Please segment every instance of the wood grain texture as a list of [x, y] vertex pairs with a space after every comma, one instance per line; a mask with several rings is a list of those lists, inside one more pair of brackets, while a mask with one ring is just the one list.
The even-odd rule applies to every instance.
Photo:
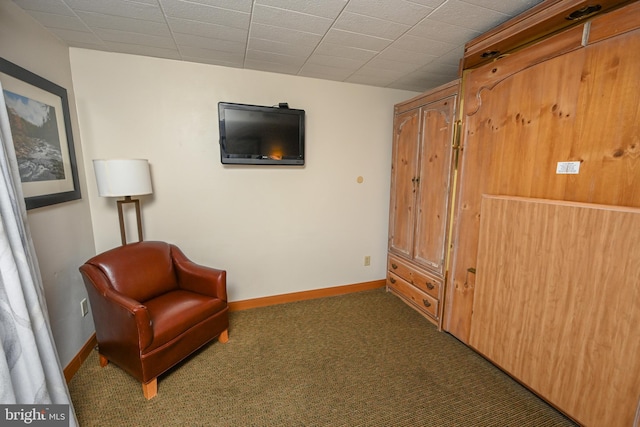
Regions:
[[[481, 194], [493, 194], [639, 207], [640, 203], [640, 58], [640, 30], [636, 29], [574, 50], [571, 43], [558, 43], [565, 50], [559, 57], [546, 54], [539, 56], [540, 62], [532, 62], [527, 49], [497, 62], [465, 72], [462, 152], [457, 192], [451, 275], [446, 291], [444, 328], [464, 342], [468, 342], [471, 324], [475, 276], [469, 271], [477, 266]], [[575, 161], [580, 163], [580, 173], [576, 175], [559, 175], [554, 172], [559, 161]], [[572, 28], [563, 37], [575, 40]], [[592, 26], [608, 16], [604, 15], [594, 19]]]
[[389, 221], [389, 250], [411, 258], [413, 251], [415, 217], [416, 213], [415, 202], [417, 187], [416, 179], [419, 175], [418, 167], [419, 163], [418, 159], [420, 147], [419, 140], [420, 113], [418, 109], [414, 109], [395, 115], [394, 120], [394, 136], [392, 156], [390, 217]]
[[421, 109], [422, 118], [421, 123], [422, 144], [419, 157], [420, 171], [418, 186], [418, 192], [413, 257], [415, 262], [439, 274], [444, 276], [446, 242], [450, 201], [450, 190], [452, 178], [452, 144], [457, 97], [455, 93], [449, 97], [429, 104]]
[[[481, 55], [486, 52], [497, 52], [501, 54], [512, 53], [519, 49], [572, 26], [581, 24], [582, 20], [572, 21], [565, 18], [573, 12], [595, 3], [588, 0], [546, 0], [523, 13], [509, 20], [476, 38], [466, 44], [464, 57], [461, 64], [465, 70], [494, 60]], [[601, 6], [599, 14], [618, 8], [635, 0], [601, 0], [596, 3]]]
[[470, 344], [480, 352], [584, 426], [632, 426], [640, 393], [640, 252], [640, 209], [521, 198], [488, 196], [483, 198], [477, 273]]

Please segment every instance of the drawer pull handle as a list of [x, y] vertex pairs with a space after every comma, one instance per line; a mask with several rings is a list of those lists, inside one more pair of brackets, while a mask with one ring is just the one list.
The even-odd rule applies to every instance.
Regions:
[[428, 300], [424, 299], [423, 298], [423, 303], [425, 306], [426, 307], [430, 307], [432, 305]]
[[427, 284], [426, 285], [429, 290], [433, 290], [435, 287], [431, 282], [427, 282]]
[[397, 269], [398, 267], [398, 265], [394, 263], [391, 264], [391, 265], [393, 269]]
[[393, 284], [397, 283], [396, 282], [396, 280], [392, 277], [390, 277], [389, 281]]

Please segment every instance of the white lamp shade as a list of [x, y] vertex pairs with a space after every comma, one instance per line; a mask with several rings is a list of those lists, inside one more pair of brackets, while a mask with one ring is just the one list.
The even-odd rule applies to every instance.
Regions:
[[113, 160], [93, 160], [99, 196], [106, 197], [119, 197], [152, 194], [149, 164], [147, 159], [115, 159]]

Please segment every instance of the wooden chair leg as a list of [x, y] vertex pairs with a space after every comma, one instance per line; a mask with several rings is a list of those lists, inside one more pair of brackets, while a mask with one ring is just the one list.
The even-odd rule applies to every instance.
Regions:
[[100, 353], [99, 355], [99, 363], [101, 367], [105, 367], [108, 363], [108, 359], [102, 355]]
[[229, 340], [228, 330], [229, 329], [225, 330], [219, 335], [218, 340], [221, 343], [227, 343]]
[[148, 400], [149, 400], [156, 396], [157, 394], [157, 377], [147, 383], [143, 383], [142, 385], [144, 397]]

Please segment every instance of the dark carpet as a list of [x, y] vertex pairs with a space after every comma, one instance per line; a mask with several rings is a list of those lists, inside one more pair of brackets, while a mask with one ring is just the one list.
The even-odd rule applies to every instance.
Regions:
[[230, 313], [230, 340], [226, 345], [215, 341], [158, 379], [158, 396], [146, 402], [139, 383], [112, 363], [100, 369], [96, 351], [87, 359], [69, 385], [80, 426], [447, 426], [546, 427], [576, 425], [449, 334], [437, 331], [433, 325], [384, 289], [344, 295]]

